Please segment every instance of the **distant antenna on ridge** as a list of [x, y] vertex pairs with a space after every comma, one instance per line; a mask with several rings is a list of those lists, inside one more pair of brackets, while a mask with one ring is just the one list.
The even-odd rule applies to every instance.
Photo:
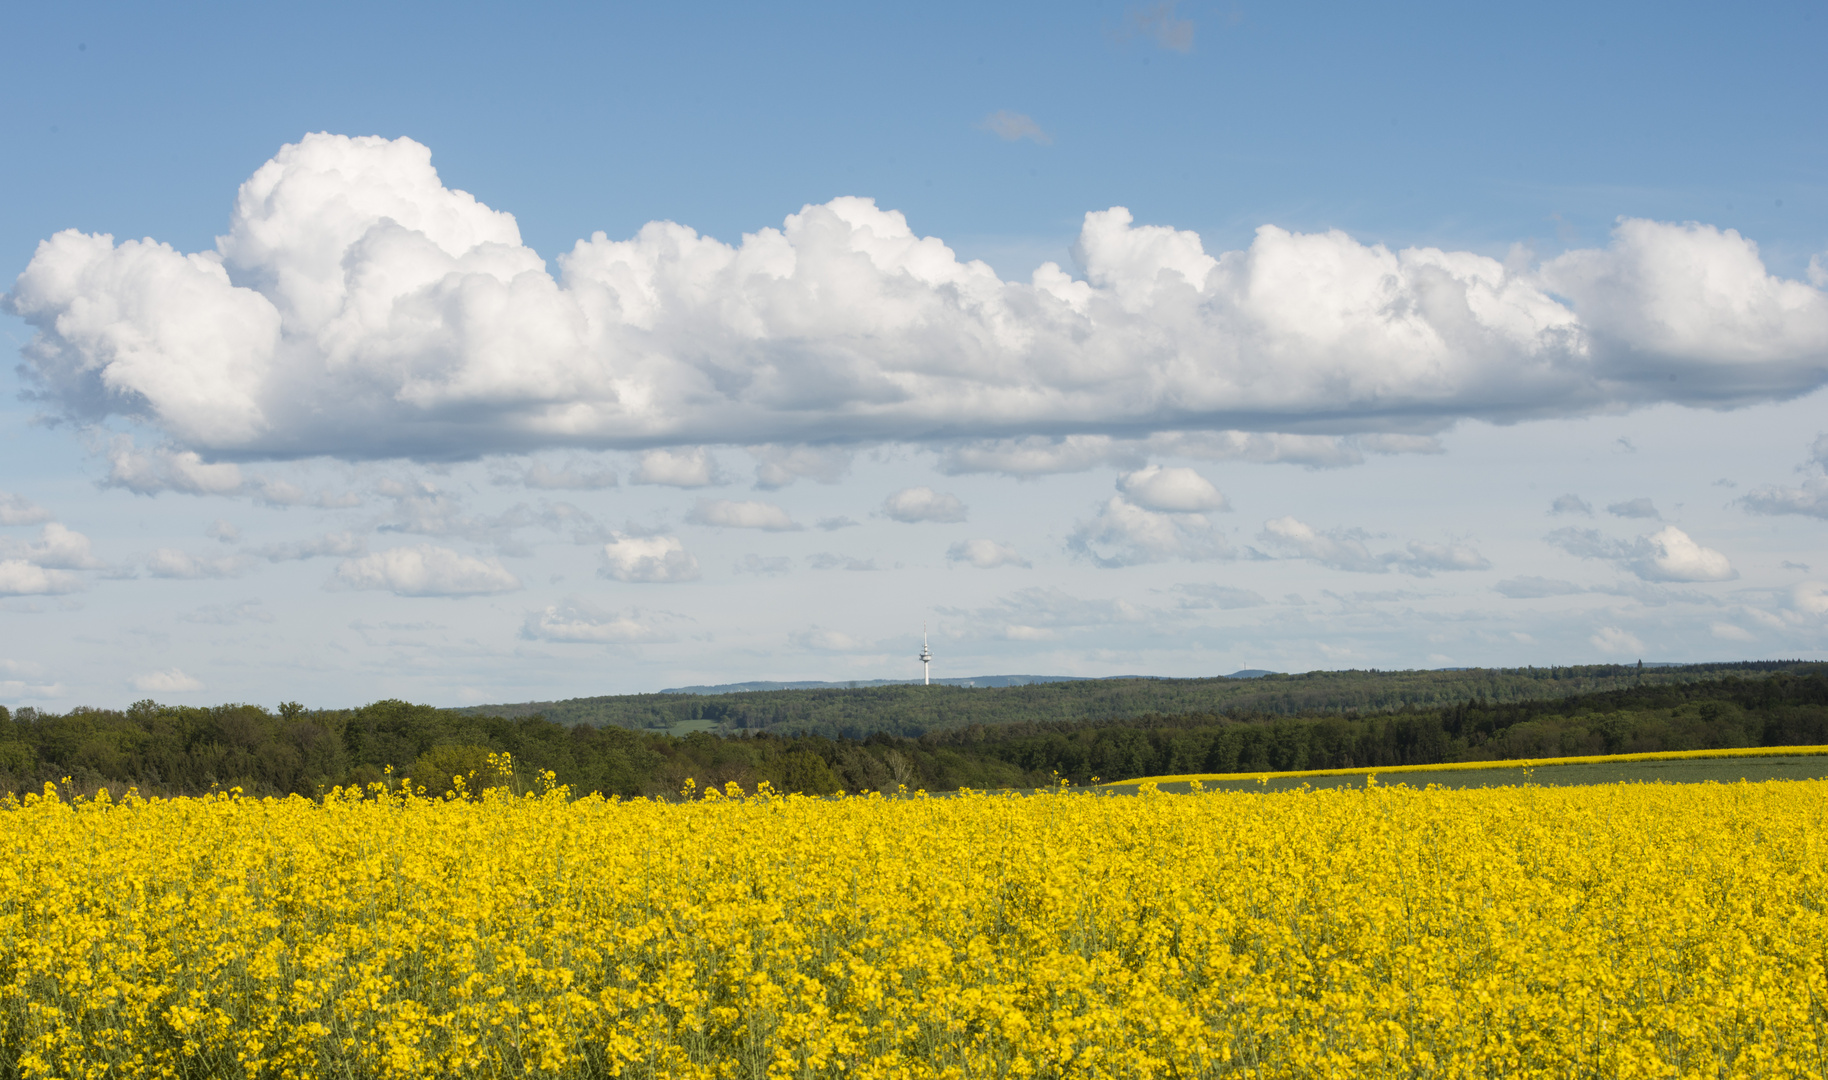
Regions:
[[918, 658], [923, 664], [924, 685], [930, 685], [930, 667], [933, 657], [928, 646], [926, 625], [923, 621], [923, 643], [921, 652]]

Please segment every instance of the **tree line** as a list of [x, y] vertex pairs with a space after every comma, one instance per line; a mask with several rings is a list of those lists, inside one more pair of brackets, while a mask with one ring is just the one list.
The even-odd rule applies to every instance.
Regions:
[[858, 738], [760, 732], [674, 734], [609, 725], [564, 724], [539, 716], [482, 716], [391, 699], [345, 710], [310, 710], [291, 702], [272, 711], [256, 705], [171, 706], [143, 700], [124, 710], [74, 709], [64, 714], [0, 708], [0, 793], [29, 791], [68, 778], [79, 788], [136, 786], [146, 794], [179, 795], [238, 787], [251, 794], [315, 796], [336, 786], [412, 782], [437, 795], [451, 789], [454, 775], [488, 782], [490, 754], [509, 753], [522, 780], [549, 771], [575, 791], [628, 797], [670, 795], [691, 778], [700, 787], [731, 783], [813, 793], [871, 790], [1035, 787], [1061, 776], [1075, 783], [1172, 774], [1303, 770], [1734, 747], [1828, 744], [1828, 664], [1745, 677], [1638, 685], [1553, 699], [1495, 701], [1482, 695], [1438, 706], [1286, 715], [1264, 712], [1151, 714], [1082, 721], [1054, 719], [939, 727], [910, 737], [877, 731]]
[[1102, 679], [993, 688], [909, 685], [755, 691], [708, 695], [687, 693], [624, 695], [468, 707], [457, 711], [471, 715], [516, 718], [536, 715], [561, 723], [663, 730], [699, 729], [817, 735], [857, 740], [879, 733], [908, 738], [943, 730], [1026, 722], [1095, 722], [1147, 715], [1304, 715], [1392, 713], [1405, 708], [1434, 708], [1474, 699], [1496, 702], [1551, 700], [1577, 694], [1716, 679], [1728, 674], [1750, 678], [1811, 667], [1797, 660], [1643, 668], [1634, 664], [1427, 671], [1325, 671], [1241, 679]]

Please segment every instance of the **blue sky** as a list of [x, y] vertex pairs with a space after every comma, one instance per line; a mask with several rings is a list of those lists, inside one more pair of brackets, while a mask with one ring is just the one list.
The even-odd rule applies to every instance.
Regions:
[[1091, 5], [570, 7], [192, 5], [176, 14], [123, 5], [10, 6], [0, 51], [0, 192], [6, 346], [20, 355], [0, 408], [0, 701], [57, 708], [133, 700], [515, 700], [755, 678], [914, 677], [919, 623], [934, 625], [938, 672], [1104, 674], [1821, 655], [1824, 646], [1828, 340], [1828, 152], [1815, 78], [1828, 18], [1813, 6]]

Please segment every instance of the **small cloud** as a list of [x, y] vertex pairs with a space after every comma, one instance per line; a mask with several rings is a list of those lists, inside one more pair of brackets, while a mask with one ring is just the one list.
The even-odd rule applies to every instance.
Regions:
[[1645, 581], [1670, 581], [1697, 582], [1730, 580], [1739, 576], [1725, 555], [1714, 549], [1703, 547], [1681, 530], [1672, 525], [1630, 542], [1606, 538], [1596, 530], [1561, 529], [1551, 532], [1544, 540], [1578, 557], [1604, 560], [1629, 570]]
[[1821, 615], [1828, 614], [1828, 585], [1821, 582], [1801, 582], [1791, 589], [1790, 605], [1795, 611], [1810, 615]]
[[803, 478], [826, 484], [838, 483], [851, 468], [855, 452], [849, 449], [800, 446], [763, 445], [746, 448], [756, 459], [756, 487], [765, 490], [777, 490]]
[[835, 516], [818, 519], [815, 526], [824, 531], [834, 531], [840, 529], [857, 526], [859, 522], [847, 516]]
[[677, 536], [653, 536], [643, 537], [616, 533], [613, 540], [605, 545], [603, 550], [605, 563], [599, 573], [612, 579], [633, 583], [679, 583], [698, 579], [701, 570], [697, 561], [685, 548]]
[[1784, 569], [1806, 573], [1811, 571], [1811, 567], [1807, 564], [1786, 560], [1780, 563], [1780, 567]]
[[23, 680], [0, 680], [0, 698], [15, 699], [25, 698], [34, 699], [53, 699], [65, 697], [67, 692], [63, 683], [30, 683]]
[[1030, 567], [1031, 563], [1020, 556], [1013, 547], [986, 539], [974, 539], [955, 543], [948, 549], [947, 558], [953, 562], [967, 562], [980, 569], [992, 569], [1005, 566]]
[[52, 517], [49, 511], [18, 495], [6, 492], [0, 492], [0, 526], [10, 526], [36, 524], [49, 521]]
[[1738, 487], [1736, 482], [1727, 478], [1721, 478], [1713, 482], [1713, 486], [1731, 489]]
[[1016, 141], [1027, 139], [1041, 145], [1051, 144], [1052, 138], [1028, 115], [1007, 110], [999, 110], [982, 119], [977, 126], [1006, 141]]
[[1388, 570], [1388, 561], [1373, 555], [1367, 548], [1356, 530], [1333, 530], [1323, 533], [1291, 516], [1267, 521], [1259, 538], [1281, 549], [1293, 557], [1307, 558], [1334, 569], [1357, 572], [1383, 573]]
[[1630, 438], [1621, 436], [1616, 440], [1616, 444], [1626, 453], [1637, 453], [1637, 448]]
[[594, 466], [582, 459], [573, 458], [559, 469], [553, 469], [543, 462], [535, 461], [526, 466], [518, 473], [502, 473], [491, 477], [491, 483], [500, 486], [518, 485], [529, 489], [546, 490], [600, 490], [619, 487], [619, 479], [615, 470], [606, 466]]
[[272, 562], [295, 561], [327, 556], [346, 557], [364, 554], [366, 550], [366, 542], [354, 532], [342, 531], [295, 542], [267, 545], [253, 550], [252, 554]]
[[1059, 632], [1048, 628], [1037, 627], [1020, 624], [1011, 624], [1004, 627], [1002, 633], [1006, 639], [1016, 641], [1037, 642], [1058, 640], [1061, 636]]
[[151, 693], [189, 693], [202, 690], [205, 686], [200, 681], [177, 668], [173, 667], [165, 670], [139, 674], [132, 678], [132, 684], [139, 691]]
[[333, 492], [327, 489], [320, 489], [314, 494], [285, 481], [270, 479], [260, 479], [254, 494], [255, 500], [268, 506], [279, 508], [301, 506], [323, 509], [347, 509], [362, 505], [362, 498], [352, 492]]
[[941, 454], [937, 469], [947, 475], [996, 473], [1019, 478], [1086, 471], [1102, 465], [1129, 468], [1140, 467], [1145, 459], [1133, 446], [1104, 435], [1073, 435], [1060, 437], [1034, 436], [964, 442], [947, 447]]
[[218, 518], [206, 528], [205, 535], [226, 544], [234, 544], [239, 542], [241, 538], [240, 530], [227, 520]]
[[1553, 515], [1578, 515], [1590, 517], [1594, 514], [1592, 506], [1576, 494], [1568, 493], [1557, 497], [1552, 504], [1549, 513]]
[[1499, 581], [1494, 587], [1494, 591], [1513, 599], [1531, 599], [1572, 595], [1586, 592], [1585, 588], [1568, 581], [1532, 576], [1526, 576]]
[[74, 574], [59, 570], [47, 569], [22, 559], [0, 559], [0, 597], [43, 595], [61, 595], [82, 591], [85, 587], [81, 578]]
[[1748, 512], [1769, 515], [1791, 514], [1828, 519], [1828, 477], [1811, 477], [1799, 487], [1772, 486], [1758, 487], [1737, 501]]
[[1711, 630], [1714, 637], [1726, 640], [1748, 642], [1756, 640], [1755, 635], [1738, 625], [1722, 622], [1712, 623]]
[[1159, 512], [1186, 513], [1229, 510], [1227, 499], [1209, 480], [1192, 468], [1150, 466], [1118, 477], [1116, 486], [1129, 502], [1144, 509]]
[[1370, 433], [1351, 437], [1352, 444], [1364, 452], [1383, 455], [1441, 455], [1447, 452], [1438, 437], [1407, 434], [1385, 433]]
[[1637, 519], [1649, 519], [1660, 520], [1661, 516], [1650, 498], [1642, 497], [1636, 499], [1610, 504], [1606, 508], [1608, 513], [1614, 516]]
[[646, 616], [638, 609], [622, 613], [605, 611], [580, 598], [572, 597], [561, 603], [528, 613], [523, 622], [521, 635], [524, 639], [563, 643], [600, 644], [638, 644], [673, 640], [654, 617]]
[[166, 490], [195, 495], [234, 495], [244, 491], [244, 480], [238, 466], [232, 463], [206, 463], [196, 451], [177, 451], [165, 446], [145, 453], [138, 449], [130, 435], [120, 435], [113, 440], [106, 452], [110, 466], [109, 477], [101, 482], [102, 486], [124, 488], [137, 494], [154, 495]]
[[1174, 587], [1186, 597], [1179, 604], [1184, 609], [1204, 609], [1235, 610], [1265, 605], [1268, 601], [1262, 596], [1252, 590], [1208, 584], [1185, 584]]
[[1420, 577], [1429, 577], [1435, 572], [1476, 571], [1491, 569], [1491, 562], [1470, 545], [1462, 544], [1434, 545], [1411, 541], [1404, 552], [1383, 556], [1402, 571]]
[[874, 647], [844, 633], [814, 627], [810, 629], [792, 634], [789, 639], [791, 643], [800, 648], [820, 652], [845, 653], [863, 651]]
[[230, 578], [239, 576], [248, 570], [253, 560], [242, 554], [219, 556], [198, 555], [171, 548], [162, 548], [154, 551], [146, 560], [147, 570], [153, 577], [190, 580]]
[[1730, 580], [1739, 577], [1726, 556], [1719, 551], [1701, 546], [1679, 529], [1669, 526], [1645, 539], [1649, 550], [1633, 564], [1640, 576], [1648, 580], [1695, 582]]
[[1602, 652], [1613, 654], [1642, 655], [1645, 647], [1639, 638], [1627, 631], [1616, 627], [1602, 627], [1589, 639], [1591, 644]]
[[521, 581], [494, 559], [483, 560], [430, 544], [394, 548], [345, 560], [337, 566], [334, 581], [344, 587], [362, 590], [385, 590], [404, 597], [454, 597], [496, 594], [521, 589]]
[[906, 523], [932, 522], [937, 523], [958, 523], [966, 520], [967, 508], [955, 494], [937, 492], [931, 488], [922, 486], [904, 489], [889, 496], [883, 505], [883, 513], [893, 520]]
[[1193, 45], [1195, 28], [1191, 19], [1177, 18], [1175, 2], [1163, 2], [1133, 11], [1128, 15], [1128, 35], [1138, 35], [1151, 39], [1161, 48], [1182, 53], [1190, 52]]
[[1077, 524], [1067, 547], [1106, 569], [1179, 559], [1201, 561], [1233, 558], [1235, 554], [1226, 539], [1203, 515], [1195, 513], [1162, 513], [1139, 507], [1121, 495], [1109, 498], [1092, 519]]
[[92, 555], [90, 541], [86, 536], [55, 522], [43, 524], [37, 543], [26, 544], [9, 539], [0, 539], [0, 558], [21, 559], [34, 565], [50, 569], [76, 570], [101, 568], [103, 564]]
[[873, 560], [864, 560], [828, 552], [820, 552], [807, 556], [807, 565], [814, 570], [839, 570], [863, 572], [872, 572], [880, 569]]
[[786, 556], [774, 556], [766, 557], [750, 552], [734, 565], [734, 572], [754, 574], [761, 576], [773, 576], [789, 573], [792, 567], [792, 559]]
[[792, 521], [787, 512], [778, 505], [760, 501], [701, 500], [686, 516], [688, 523], [718, 527], [747, 528], [768, 531], [798, 531], [803, 527]]
[[662, 449], [650, 450], [643, 454], [640, 464], [631, 477], [631, 482], [640, 485], [658, 485], [682, 488], [695, 488], [718, 485], [724, 482], [721, 472], [716, 461], [705, 447], [696, 447], [687, 450], [675, 451]]

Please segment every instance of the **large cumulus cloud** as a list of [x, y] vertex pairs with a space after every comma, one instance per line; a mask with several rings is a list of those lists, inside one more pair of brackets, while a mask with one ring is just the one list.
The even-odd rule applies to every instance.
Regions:
[[213, 458], [464, 456], [558, 446], [614, 448], [1020, 438], [1240, 430], [1318, 435], [1435, 430], [1461, 417], [1512, 419], [1666, 400], [1719, 405], [1809, 391], [1828, 376], [1828, 298], [1817, 287], [1769, 275], [1750, 240], [1706, 225], [1622, 221], [1608, 248], [1573, 252], [1537, 267], [1426, 247], [1394, 251], [1335, 232], [1303, 235], [1264, 225], [1248, 249], [1209, 255], [1196, 233], [1135, 223], [1122, 207], [1087, 214], [1076, 248], [1082, 279], [1048, 263], [1025, 282], [1003, 280], [865, 198], [835, 198], [727, 245], [672, 222], [653, 222], [627, 241], [594, 234], [549, 265], [522, 243], [514, 218], [444, 185], [418, 142], [315, 134], [284, 148], [243, 185], [215, 251], [188, 254], [158, 242], [65, 231], [43, 242], [5, 302], [38, 331], [25, 356], [36, 390], [54, 409], [81, 419], [132, 414], [160, 428], [177, 447]]

